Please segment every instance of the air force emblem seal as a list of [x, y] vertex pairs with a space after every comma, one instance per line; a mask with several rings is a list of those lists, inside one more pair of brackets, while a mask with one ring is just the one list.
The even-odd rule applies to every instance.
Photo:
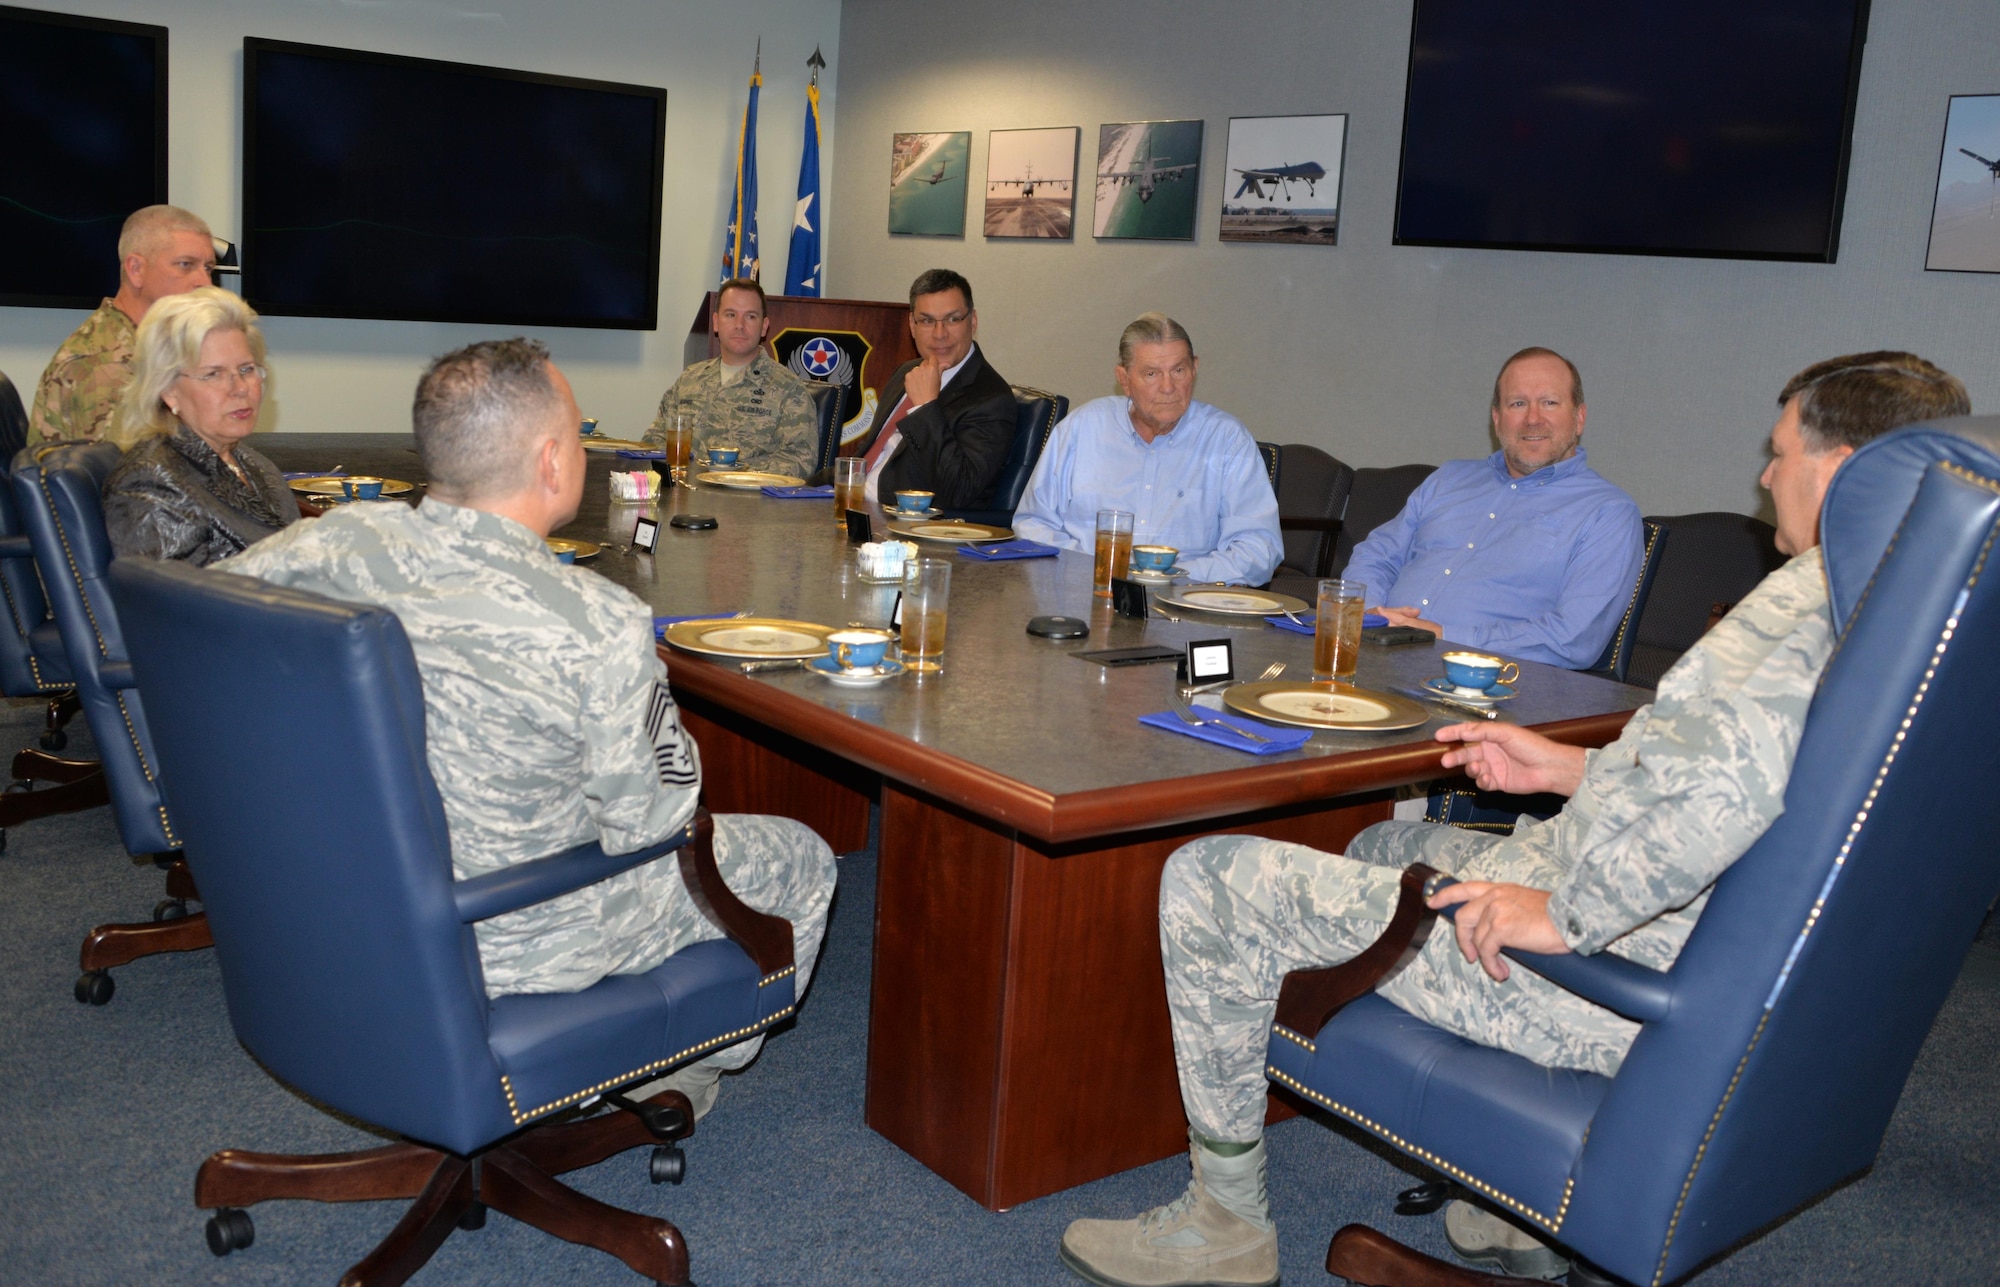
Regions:
[[873, 420], [877, 394], [860, 386], [863, 370], [872, 346], [861, 334], [851, 331], [835, 331], [812, 328], [788, 328], [773, 336], [770, 341], [774, 355], [788, 370], [806, 381], [847, 386], [847, 404], [854, 412], [842, 427], [842, 442], [851, 442], [866, 433]]

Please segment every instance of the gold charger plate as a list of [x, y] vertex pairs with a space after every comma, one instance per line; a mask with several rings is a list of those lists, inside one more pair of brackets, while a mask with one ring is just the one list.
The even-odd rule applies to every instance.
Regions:
[[1014, 539], [1015, 534], [1010, 528], [953, 520], [890, 522], [887, 531], [901, 536], [953, 544], [994, 542]]
[[767, 486], [806, 486], [806, 479], [789, 475], [757, 471], [733, 470], [723, 470], [700, 473], [694, 476], [698, 482], [729, 489], [754, 490]]
[[761, 618], [723, 618], [682, 622], [668, 626], [664, 638], [668, 644], [692, 653], [714, 656], [771, 659], [804, 659], [826, 655], [826, 638], [835, 627], [794, 620]]
[[[293, 491], [316, 496], [344, 496], [342, 476], [312, 477], [290, 480], [289, 485]], [[413, 490], [413, 484], [405, 481], [383, 478], [382, 492], [384, 496], [405, 494]]]
[[576, 560], [582, 560], [597, 556], [601, 551], [602, 546], [591, 542], [566, 538], [546, 537], [545, 542], [552, 552], [560, 553], [565, 550], [572, 551]]
[[1416, 702], [1394, 695], [1328, 682], [1269, 681], [1236, 684], [1223, 692], [1223, 703], [1233, 711], [1275, 723], [1301, 727], [1349, 731], [1383, 731], [1418, 727], [1430, 721], [1432, 714]]
[[1284, 613], [1303, 613], [1312, 611], [1311, 606], [1294, 596], [1244, 587], [1210, 586], [1187, 586], [1171, 593], [1155, 592], [1154, 597], [1166, 604], [1183, 608], [1227, 615], [1266, 616]]

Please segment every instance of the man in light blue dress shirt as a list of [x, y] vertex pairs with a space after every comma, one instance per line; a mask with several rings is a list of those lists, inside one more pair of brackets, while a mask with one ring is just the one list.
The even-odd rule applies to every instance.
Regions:
[[1580, 374], [1569, 360], [1545, 348], [1528, 348], [1510, 358], [1496, 379], [1490, 416], [1501, 450], [1483, 460], [1448, 461], [1419, 485], [1397, 517], [1377, 528], [1355, 550], [1342, 577], [1365, 584], [1367, 601], [1393, 624], [1425, 628], [1450, 641], [1479, 647], [1509, 658], [1582, 670], [1594, 664], [1614, 634], [1636, 584], [1643, 555], [1643, 527], [1638, 506], [1625, 492], [1590, 469], [1580, 441], [1586, 417]]
[[1023, 537], [1082, 552], [1094, 551], [1096, 511], [1122, 509], [1135, 514], [1135, 543], [1174, 546], [1179, 552], [1177, 567], [1193, 580], [1259, 585], [1267, 582], [1282, 556], [1276, 499], [1254, 440], [1241, 423], [1213, 406], [1193, 400], [1197, 363], [1187, 331], [1165, 314], [1149, 313], [1130, 323], [1121, 337], [1115, 376], [1122, 395], [1099, 398], [1079, 407], [1056, 426], [1012, 521], [1015, 532]]

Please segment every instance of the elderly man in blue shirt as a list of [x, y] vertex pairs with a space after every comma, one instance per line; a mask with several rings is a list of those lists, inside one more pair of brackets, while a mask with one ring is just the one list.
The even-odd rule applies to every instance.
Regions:
[[1587, 416], [1580, 375], [1572, 362], [1551, 350], [1533, 346], [1509, 358], [1496, 379], [1489, 417], [1501, 449], [1484, 460], [1448, 461], [1416, 488], [1398, 517], [1378, 527], [1354, 551], [1342, 577], [1364, 583], [1370, 603], [1393, 625], [1410, 625], [1512, 658], [1577, 669], [1593, 666], [1612, 637], [1637, 580], [1644, 550], [1640, 509], [1626, 493], [1590, 469], [1580, 441]]
[[1240, 422], [1211, 405], [1193, 400], [1197, 361], [1185, 328], [1162, 313], [1149, 313], [1130, 323], [1121, 336], [1115, 378], [1123, 396], [1107, 396], [1078, 407], [1056, 427], [1012, 521], [1018, 535], [1084, 553], [1094, 549], [1096, 512], [1104, 508], [1133, 512], [1136, 543], [1173, 546], [1180, 552], [1177, 566], [1195, 581], [1265, 584], [1282, 557], [1276, 500], [1253, 438]]

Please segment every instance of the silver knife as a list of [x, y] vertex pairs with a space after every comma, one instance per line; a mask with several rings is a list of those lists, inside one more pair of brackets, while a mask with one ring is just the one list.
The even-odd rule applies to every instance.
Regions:
[[1486, 720], [1498, 719], [1499, 711], [1492, 707], [1482, 707], [1422, 688], [1398, 685], [1394, 687], [1393, 691], [1433, 703]]
[[757, 660], [741, 662], [739, 668], [743, 674], [751, 674], [767, 671], [806, 666], [815, 658], [794, 658], [791, 659]]

